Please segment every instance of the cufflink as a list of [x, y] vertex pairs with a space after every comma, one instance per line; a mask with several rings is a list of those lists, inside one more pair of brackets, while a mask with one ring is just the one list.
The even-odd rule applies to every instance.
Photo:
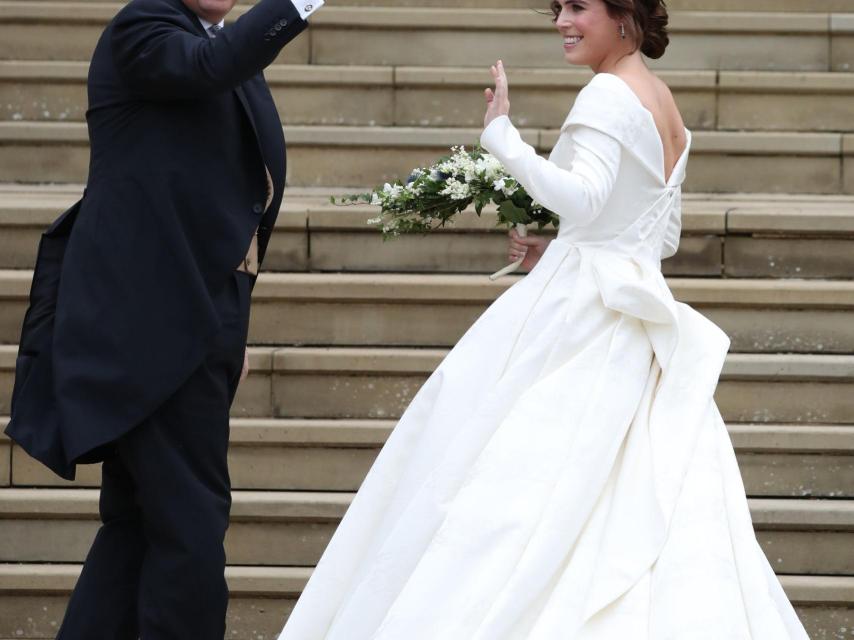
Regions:
[[306, 6], [305, 4], [304, 10], [305, 12], [309, 12], [313, 11], [314, 7], [312, 4], [307, 4]]

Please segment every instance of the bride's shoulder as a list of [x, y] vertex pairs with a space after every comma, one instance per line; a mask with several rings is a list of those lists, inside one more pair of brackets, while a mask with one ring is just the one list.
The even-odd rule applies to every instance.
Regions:
[[615, 108], [635, 111], [638, 106], [638, 100], [623, 78], [611, 73], [600, 72], [594, 75], [578, 94], [572, 109], [603, 106], [605, 102]]
[[613, 73], [604, 72], [600, 72], [594, 74], [583, 89], [610, 91], [621, 94], [626, 82], [623, 78]]
[[614, 137], [624, 144], [631, 145], [640, 131], [645, 126], [647, 115], [643, 107], [622, 79], [615, 75], [607, 73], [597, 73], [580, 91], [561, 129], [565, 130], [573, 126], [587, 126], [597, 129]]

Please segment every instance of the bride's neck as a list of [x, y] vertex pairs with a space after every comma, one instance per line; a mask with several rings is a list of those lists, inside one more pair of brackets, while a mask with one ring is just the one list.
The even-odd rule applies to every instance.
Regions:
[[612, 73], [617, 75], [648, 72], [649, 68], [643, 60], [639, 51], [630, 54], [622, 53], [617, 54], [612, 57], [607, 57], [598, 64], [590, 67], [594, 73]]

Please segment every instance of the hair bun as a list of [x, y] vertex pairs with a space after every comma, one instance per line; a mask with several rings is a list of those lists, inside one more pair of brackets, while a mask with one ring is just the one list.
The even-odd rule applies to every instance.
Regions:
[[669, 36], [667, 28], [669, 19], [667, 9], [663, 0], [636, 0], [638, 9], [637, 16], [643, 36], [643, 41], [640, 47], [643, 54], [651, 59], [657, 59], [662, 57], [669, 43]]

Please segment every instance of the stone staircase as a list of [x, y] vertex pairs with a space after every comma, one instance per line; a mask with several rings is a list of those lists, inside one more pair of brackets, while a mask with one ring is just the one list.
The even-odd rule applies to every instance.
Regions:
[[[240, 390], [233, 409], [230, 461], [235, 503], [227, 543], [231, 600], [228, 639], [269, 640], [277, 633], [365, 474], [408, 401], [465, 329], [515, 278], [491, 283], [483, 276], [504, 262], [505, 240], [491, 211], [430, 236], [385, 243], [364, 222], [374, 212], [364, 207], [343, 209], [329, 205], [327, 196], [354, 191], [400, 175], [458, 144], [472, 144], [479, 134], [487, 65], [500, 55], [509, 67], [513, 116], [529, 141], [545, 153], [588, 72], [566, 69], [548, 17], [530, 11], [537, 0], [336, 0], [266, 73], [282, 116], [289, 144], [290, 186], [254, 298], [250, 377]], [[733, 340], [716, 396], [736, 449], [758, 538], [814, 640], [842, 640], [854, 636], [854, 0], [752, 0], [746, 12], [741, 0], [672, 0], [673, 45], [656, 68], [673, 89], [695, 141], [686, 186], [683, 236], [678, 255], [662, 264], [674, 294], [722, 326]], [[80, 194], [89, 164], [85, 123], [87, 61], [98, 34], [120, 5], [101, 1], [0, 1], [0, 415], [8, 415], [18, 338], [39, 232]], [[75, 483], [60, 481], [0, 436], [0, 640], [53, 638], [97, 522], [98, 467], [82, 467]]]

